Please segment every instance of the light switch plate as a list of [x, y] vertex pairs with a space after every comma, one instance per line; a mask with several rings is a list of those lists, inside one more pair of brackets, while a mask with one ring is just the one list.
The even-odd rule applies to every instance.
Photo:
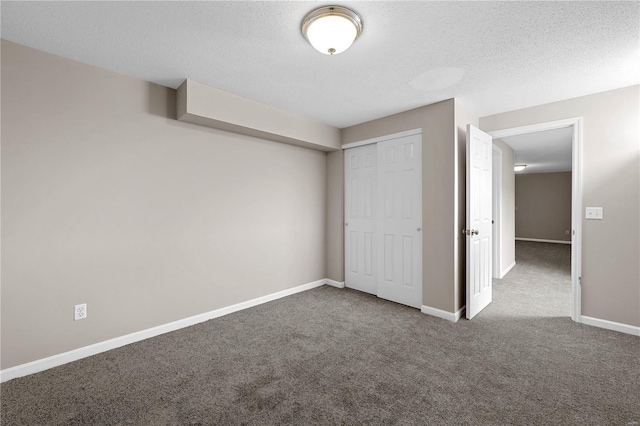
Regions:
[[603, 218], [603, 208], [601, 207], [586, 207], [585, 218], [588, 219], [593, 219], [602, 220]]

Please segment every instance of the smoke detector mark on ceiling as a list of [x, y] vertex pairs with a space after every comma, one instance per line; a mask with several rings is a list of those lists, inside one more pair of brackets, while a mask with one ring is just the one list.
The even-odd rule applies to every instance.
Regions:
[[409, 85], [416, 90], [428, 92], [444, 89], [453, 86], [462, 80], [464, 73], [463, 69], [452, 67], [443, 67], [441, 68], [434, 69], [421, 73], [409, 82]]

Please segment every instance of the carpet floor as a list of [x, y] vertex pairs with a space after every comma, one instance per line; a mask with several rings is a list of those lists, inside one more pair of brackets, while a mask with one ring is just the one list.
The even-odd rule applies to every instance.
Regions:
[[512, 425], [636, 425], [640, 420], [640, 338], [575, 323], [568, 318], [570, 302], [569, 246], [517, 242], [518, 264], [503, 280], [494, 281], [494, 302], [472, 320], [453, 323], [356, 291], [325, 286], [9, 382], [1, 384], [1, 425], [254, 425], [287, 424]]

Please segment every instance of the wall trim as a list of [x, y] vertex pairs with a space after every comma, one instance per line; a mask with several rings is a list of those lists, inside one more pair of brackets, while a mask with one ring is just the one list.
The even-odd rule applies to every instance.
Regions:
[[344, 288], [345, 286], [345, 282], [341, 282], [332, 280], [327, 278], [325, 284], [338, 288]]
[[492, 143], [492, 163], [493, 161], [493, 154], [497, 154], [499, 167], [492, 164], [492, 188], [493, 194], [492, 209], [494, 221], [492, 236], [492, 243], [493, 247], [492, 254], [493, 259], [492, 263], [493, 273], [493, 278], [503, 278], [500, 274], [502, 269], [502, 236], [503, 216], [502, 212], [503, 206], [503, 197], [502, 190], [503, 178], [502, 167], [503, 151], [499, 146]]
[[501, 279], [508, 273], [516, 266], [516, 261], [515, 261], [511, 264], [501, 272], [500, 276], [500, 280]]
[[114, 338], [48, 357], [12, 367], [0, 371], [0, 383], [16, 378], [36, 373], [87, 357], [173, 331], [236, 312], [301, 292], [319, 287], [326, 284], [333, 285], [342, 284], [332, 280], [323, 279], [294, 287], [246, 301], [154, 327]]
[[421, 128], [416, 128], [418, 129], [414, 129], [397, 133], [387, 135], [373, 138], [354, 142], [342, 145], [342, 149], [346, 149], [375, 143], [390, 140], [423, 133]]
[[422, 304], [421, 311], [422, 313], [437, 317], [443, 319], [454, 322], [457, 322], [463, 315], [466, 309], [466, 305], [462, 307], [454, 313], [427, 306]]
[[521, 241], [540, 242], [548, 243], [567, 244], [572, 244], [572, 242], [570, 241], [556, 240], [540, 239], [532, 238], [527, 238], [515, 237], [516, 242], [517, 241]]
[[582, 119], [582, 117], [574, 117], [570, 118], [535, 124], [487, 132], [494, 138], [501, 138], [535, 132], [565, 128], [573, 126], [579, 123]]
[[610, 330], [624, 333], [629, 334], [636, 336], [640, 336], [640, 327], [596, 318], [585, 316], [581, 316], [581, 323], [586, 325], [593, 326]]
[[456, 310], [455, 317], [455, 321], [453, 322], [456, 322], [465, 314], [466, 310], [466, 305], [462, 307], [457, 311]]

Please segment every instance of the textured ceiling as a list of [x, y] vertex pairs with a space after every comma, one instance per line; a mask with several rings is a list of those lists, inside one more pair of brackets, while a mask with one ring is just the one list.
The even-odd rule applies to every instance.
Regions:
[[565, 128], [525, 134], [503, 138], [501, 139], [514, 149], [514, 157], [515, 164], [526, 164], [527, 166], [524, 171], [518, 172], [518, 174], [569, 171], [572, 169], [572, 141], [573, 127]]
[[174, 88], [188, 78], [342, 128], [354, 124], [454, 97], [480, 116], [488, 115], [640, 83], [640, 2], [338, 2], [359, 12], [365, 25], [362, 35], [347, 52], [331, 57], [316, 52], [299, 33], [301, 19], [308, 12], [326, 2], [19, 2], [1, 1], [2, 37], [11, 41]]

